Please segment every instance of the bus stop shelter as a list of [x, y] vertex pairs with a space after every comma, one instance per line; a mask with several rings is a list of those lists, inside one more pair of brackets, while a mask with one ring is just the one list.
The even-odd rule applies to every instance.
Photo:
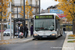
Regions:
[[[25, 24], [25, 19], [21, 18], [14, 18], [13, 21], [14, 19], [13, 27], [14, 25], [13, 31], [14, 35], [13, 33], [14, 36], [18, 36], [19, 32], [19, 28], [20, 24], [23, 24], [23, 28], [24, 28]], [[23, 30], [24, 35], [25, 34], [24, 29]]]

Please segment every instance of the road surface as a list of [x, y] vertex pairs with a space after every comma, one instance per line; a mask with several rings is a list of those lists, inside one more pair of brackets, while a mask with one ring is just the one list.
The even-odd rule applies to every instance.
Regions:
[[62, 48], [65, 38], [65, 36], [63, 36], [57, 39], [49, 39], [37, 40], [33, 40], [29, 42], [25, 43], [20, 43], [14, 44], [2, 45], [0, 46], [0, 50], [62, 50]]

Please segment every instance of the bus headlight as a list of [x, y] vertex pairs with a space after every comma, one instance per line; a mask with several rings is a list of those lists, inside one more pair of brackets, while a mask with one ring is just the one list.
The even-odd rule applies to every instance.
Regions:
[[38, 36], [38, 34], [34, 34], [34, 36]]
[[55, 36], [57, 34], [52, 34], [50, 35]]

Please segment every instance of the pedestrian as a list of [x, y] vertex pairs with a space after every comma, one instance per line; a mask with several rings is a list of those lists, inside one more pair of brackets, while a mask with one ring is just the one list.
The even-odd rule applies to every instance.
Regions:
[[25, 34], [25, 38], [27, 38], [28, 34], [28, 32], [27, 23], [24, 28], [25, 32], [24, 36]]
[[32, 24], [30, 28], [31, 36], [33, 35], [33, 26]]
[[19, 39], [20, 28], [20, 24], [18, 24], [18, 37]]
[[23, 32], [23, 24], [20, 24], [20, 32], [24, 33]]
[[20, 30], [19, 37], [22, 38], [23, 38], [23, 32], [24, 28], [23, 30], [23, 24], [20, 24]]
[[63, 29], [63, 35], [65, 35], [65, 33], [66, 29], [64, 27]]

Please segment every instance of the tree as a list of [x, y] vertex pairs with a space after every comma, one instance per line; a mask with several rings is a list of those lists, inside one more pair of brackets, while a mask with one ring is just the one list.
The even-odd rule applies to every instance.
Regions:
[[0, 7], [0, 11], [1, 15], [0, 13], [1, 25], [1, 40], [3, 40], [3, 34], [2, 29], [3, 31], [3, 25], [2, 24], [4, 19], [8, 19], [10, 12], [7, 11], [8, 6], [9, 2], [9, 0], [0, 0], [0, 5], [1, 3]]
[[[25, 11], [25, 15], [26, 13], [25, 18], [26, 19], [32, 18], [33, 14], [32, 13], [33, 9], [31, 9], [31, 6], [29, 6], [28, 0], [26, 0]], [[24, 11], [24, 7], [22, 5], [22, 9], [21, 13], [18, 13], [23, 16], [24, 16], [24, 12], [22, 11]]]
[[73, 21], [73, 34], [75, 34], [75, 0], [58, 0], [59, 4], [58, 5], [58, 9], [62, 10], [63, 12], [64, 10], [64, 14], [68, 16], [65, 17], [70, 21]]
[[7, 12], [8, 4], [9, 4], [9, 0], [1, 0], [1, 2], [0, 9], [1, 7], [0, 12], [2, 12], [2, 19], [8, 19], [10, 12]]

